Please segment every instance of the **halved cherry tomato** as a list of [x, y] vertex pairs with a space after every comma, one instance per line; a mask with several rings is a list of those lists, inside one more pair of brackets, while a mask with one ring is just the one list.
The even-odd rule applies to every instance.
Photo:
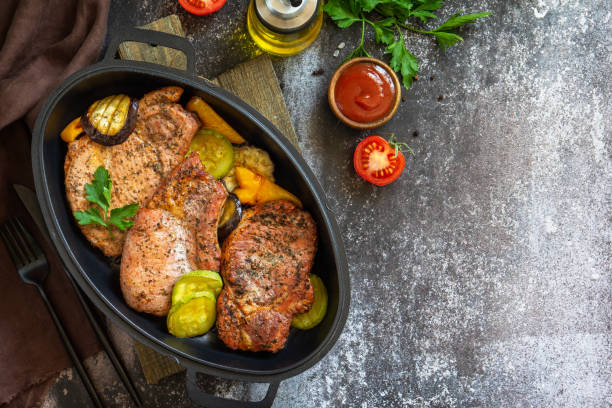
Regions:
[[213, 13], [218, 10], [225, 4], [226, 0], [178, 0], [180, 4], [184, 9], [193, 14], [200, 15], [205, 15]]
[[391, 146], [388, 141], [379, 136], [369, 136], [360, 142], [355, 150], [353, 163], [356, 171], [362, 178], [371, 183], [381, 186], [387, 185], [397, 179], [403, 170], [405, 165], [405, 158], [401, 151], [395, 149], [395, 146]]

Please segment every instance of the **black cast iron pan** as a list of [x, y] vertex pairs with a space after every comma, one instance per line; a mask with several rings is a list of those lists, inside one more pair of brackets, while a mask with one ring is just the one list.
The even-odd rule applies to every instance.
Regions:
[[[317, 363], [331, 348], [340, 334], [347, 318], [350, 294], [347, 264], [338, 227], [327, 205], [324, 192], [300, 154], [275, 127], [258, 112], [235, 96], [212, 84], [195, 77], [195, 52], [187, 39], [154, 31], [132, 29], [124, 32], [111, 41], [103, 60], [70, 76], [52, 92], [38, 116], [33, 133], [32, 148], [33, 169], [38, 198], [50, 233], [66, 267], [90, 299], [110, 318], [138, 341], [175, 360], [187, 368], [187, 386], [192, 399], [204, 406], [261, 407], [272, 405], [279, 381], [300, 373]], [[59, 137], [60, 130], [96, 100], [113, 93], [125, 93], [138, 98], [148, 91], [167, 85], [177, 85], [185, 88], [184, 101], [195, 95], [202, 97], [251, 143], [268, 151], [275, 164], [278, 183], [296, 194], [317, 222], [319, 242], [313, 272], [321, 276], [329, 292], [329, 305], [325, 321], [310, 331], [292, 330], [285, 348], [276, 354], [230, 351], [212, 332], [200, 337], [188, 339], [175, 338], [167, 333], [165, 320], [133, 311], [123, 300], [116, 271], [112, 269], [107, 259], [84, 238], [74, 220], [65, 196], [63, 165], [67, 147]], [[200, 392], [195, 385], [196, 372], [249, 382], [270, 383], [266, 397], [260, 402], [230, 401]], [[146, 63], [113, 59], [118, 45], [127, 40], [165, 46], [180, 50], [187, 55], [187, 72]]]

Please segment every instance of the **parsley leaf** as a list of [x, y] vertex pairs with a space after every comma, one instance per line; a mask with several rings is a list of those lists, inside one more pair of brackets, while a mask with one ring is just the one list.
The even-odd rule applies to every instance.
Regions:
[[100, 206], [106, 214], [110, 205], [110, 197], [112, 186], [112, 181], [110, 180], [110, 176], [106, 169], [102, 166], [97, 168], [94, 174], [94, 179], [91, 184], [87, 184], [85, 187], [86, 195], [87, 200]]
[[371, 12], [379, 3], [383, 3], [385, 1], [383, 0], [360, 0], [359, 3], [363, 12]]
[[384, 27], [388, 27], [392, 26], [397, 23], [396, 19], [393, 17], [387, 17], [389, 18], [384, 18], [386, 19], [376, 21], [376, 24]]
[[115, 208], [110, 211], [110, 216], [107, 216], [110, 205], [112, 185], [112, 181], [108, 172], [103, 166], [99, 166], [94, 173], [94, 178], [91, 184], [85, 184], [86, 200], [100, 207], [104, 211], [101, 213], [97, 207], [91, 207], [85, 211], [77, 211], [72, 214], [80, 225], [96, 224], [104, 227], [112, 233], [111, 226], [113, 225], [123, 231], [127, 228], [133, 225], [133, 221], [128, 219], [136, 214], [139, 206], [138, 203], [133, 203], [120, 208]]
[[371, 21], [364, 18], [364, 21], [371, 25], [374, 28], [376, 36], [376, 43], [383, 43], [387, 45], [391, 44], [395, 38], [395, 31], [390, 27], [396, 24], [396, 19], [392, 17], [389, 17], [382, 20], [375, 21]]
[[80, 211], [74, 212], [74, 215], [80, 225], [97, 224], [106, 227], [106, 223], [105, 223], [104, 219], [97, 208], [92, 207], [85, 211]]
[[352, 25], [353, 23], [361, 21], [361, 19], [357, 14], [353, 12], [351, 5], [345, 0], [331, 0], [322, 8], [332, 19], [340, 28], [346, 28]]
[[451, 16], [449, 19], [436, 29], [426, 32], [435, 36], [441, 48], [444, 50], [448, 47], [456, 45], [459, 41], [463, 42], [463, 38], [460, 36], [450, 31], [475, 21], [476, 20], [487, 16], [491, 14], [490, 12], [476, 13], [474, 14], [460, 15], [461, 11]]
[[414, 7], [415, 1], [407, 0], [386, 0], [380, 3], [376, 8], [375, 11], [382, 15], [386, 17], [396, 17], [400, 21], [404, 21], [409, 18]]
[[446, 50], [446, 48], [452, 46], [456, 45], [459, 41], [463, 42], [463, 38], [458, 35], [453, 33], [441, 32], [435, 32], [431, 32], [436, 38], [442, 50]]
[[417, 58], [406, 49], [403, 38], [394, 42], [386, 48], [386, 53], [390, 53], [392, 57], [390, 61], [390, 66], [394, 71], [402, 73], [402, 82], [406, 90], [410, 88], [413, 82], [413, 79], [416, 75], [418, 71], [418, 63]]
[[427, 10], [416, 10], [416, 11], [412, 13], [412, 16], [420, 18], [424, 23], [428, 21], [428, 19], [437, 19], [437, 16], [431, 12]]
[[110, 217], [108, 221], [110, 224], [114, 225], [118, 228], [123, 231], [134, 224], [133, 220], [126, 219], [136, 215], [139, 206], [138, 203], [133, 203], [120, 208], [116, 208], [110, 211]]
[[420, 18], [424, 23], [429, 19], [437, 19], [437, 16], [431, 12], [443, 7], [442, 6], [444, 0], [426, 0], [425, 2], [417, 7], [411, 12], [411, 16]]
[[449, 31], [475, 21], [476, 20], [487, 16], [491, 14], [491, 12], [475, 13], [476, 14], [459, 15], [461, 11], [451, 16], [447, 21], [437, 28], [432, 31], [435, 32], [449, 32]]

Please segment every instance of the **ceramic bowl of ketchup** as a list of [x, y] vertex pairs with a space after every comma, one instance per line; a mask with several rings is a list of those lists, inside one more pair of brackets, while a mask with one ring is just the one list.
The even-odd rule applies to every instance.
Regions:
[[330, 106], [335, 115], [345, 124], [356, 129], [374, 129], [389, 121], [396, 111], [400, 103], [401, 93], [400, 83], [395, 73], [388, 65], [378, 59], [364, 57], [350, 60], [339, 67], [331, 78], [328, 91], [328, 98]]

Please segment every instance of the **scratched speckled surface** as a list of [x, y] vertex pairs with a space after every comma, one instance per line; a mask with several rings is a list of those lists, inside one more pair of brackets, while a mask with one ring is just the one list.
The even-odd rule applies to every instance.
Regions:
[[[366, 184], [353, 173], [351, 159], [354, 146], [366, 135], [340, 126], [326, 105], [326, 87], [334, 69], [357, 42], [358, 29], [339, 30], [327, 21], [317, 42], [300, 56], [273, 60], [304, 156], [327, 192], [341, 228], [350, 265], [352, 300], [350, 314], [342, 336], [327, 357], [309, 371], [281, 383], [274, 407], [500, 407], [607, 407], [612, 405], [611, 201], [612, 81], [612, 3], [602, 0], [488, 0], [467, 11], [493, 10], [494, 16], [461, 32], [466, 43], [442, 53], [431, 39], [408, 35], [407, 42], [421, 64], [420, 78], [408, 93], [395, 118], [379, 131], [395, 132], [416, 150], [400, 180], [382, 189]], [[197, 49], [199, 73], [211, 77], [255, 54], [243, 31], [246, 1], [231, 1], [215, 17], [194, 17], [183, 12], [173, 0], [114, 0], [111, 9], [110, 30], [125, 24], [140, 25], [176, 12]], [[112, 330], [149, 406], [191, 406], [185, 395], [183, 374], [174, 375], [155, 386], [145, 386], [126, 334]], [[67, 372], [48, 396], [46, 406], [83, 406], [85, 398]], [[124, 406], [127, 400], [102, 357], [89, 363], [102, 382], [109, 406]], [[252, 395], [248, 388], [211, 380], [205, 388], [236, 397]], [[449, 0], [445, 14], [466, 6], [467, 1]], [[331, 55], [342, 40], [348, 44], [336, 59]], [[370, 32], [369, 49], [378, 56], [373, 40]], [[310, 75], [323, 68], [323, 76]]]

